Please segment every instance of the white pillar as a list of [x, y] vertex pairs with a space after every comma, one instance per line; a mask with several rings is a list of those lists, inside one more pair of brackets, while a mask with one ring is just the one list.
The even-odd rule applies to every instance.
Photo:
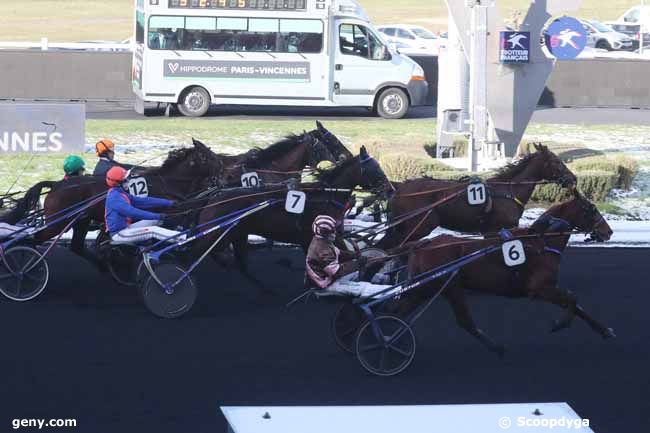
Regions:
[[482, 150], [488, 140], [487, 86], [487, 53], [488, 7], [478, 3], [471, 6], [470, 55], [470, 127], [471, 135], [468, 155], [469, 159], [468, 169], [472, 171], [478, 171]]

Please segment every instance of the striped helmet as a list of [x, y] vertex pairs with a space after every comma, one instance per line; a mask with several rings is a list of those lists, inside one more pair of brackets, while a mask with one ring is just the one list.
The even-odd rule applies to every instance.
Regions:
[[314, 221], [312, 227], [314, 234], [322, 237], [326, 237], [331, 235], [335, 233], [336, 226], [337, 224], [335, 219], [329, 216], [325, 215], [318, 215]]

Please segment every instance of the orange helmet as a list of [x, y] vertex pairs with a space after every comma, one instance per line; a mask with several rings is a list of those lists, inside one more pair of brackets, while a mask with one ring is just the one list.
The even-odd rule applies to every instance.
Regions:
[[125, 180], [127, 176], [127, 170], [119, 166], [115, 166], [108, 171], [106, 175], [106, 182], [109, 187], [116, 187], [121, 185]]
[[96, 143], [96, 152], [97, 156], [100, 156], [109, 151], [114, 151], [115, 144], [114, 146], [114, 144], [111, 140], [105, 139], [102, 140]]

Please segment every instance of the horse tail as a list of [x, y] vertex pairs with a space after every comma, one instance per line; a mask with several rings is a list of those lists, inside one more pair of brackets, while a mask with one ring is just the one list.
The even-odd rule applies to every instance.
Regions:
[[0, 217], [0, 222], [11, 224], [15, 224], [27, 216], [28, 213], [36, 208], [39, 202], [42, 190], [45, 188], [52, 188], [59, 182], [55, 181], [43, 181], [36, 184], [29, 189], [21, 199], [17, 200], [14, 208]]

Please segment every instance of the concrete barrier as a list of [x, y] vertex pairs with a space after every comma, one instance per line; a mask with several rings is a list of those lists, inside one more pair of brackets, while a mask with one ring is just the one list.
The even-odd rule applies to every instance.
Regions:
[[550, 78], [540, 101], [540, 105], [555, 107], [606, 107], [629, 108], [650, 108], [650, 61], [634, 60], [591, 59], [575, 61], [558, 62], [555, 69]]
[[133, 94], [131, 88], [131, 53], [84, 52], [78, 51], [8, 51], [0, 50], [0, 99], [51, 100], [133, 100]]
[[[129, 101], [134, 99], [131, 87], [131, 53], [56, 51], [0, 51], [0, 99], [49, 100], [82, 100]], [[634, 60], [591, 59], [558, 63], [548, 82], [547, 87], [540, 101], [543, 106], [579, 107], [607, 107], [650, 108], [650, 61]], [[412, 56], [423, 67], [430, 86], [428, 103], [435, 105], [437, 101], [438, 65], [436, 56]]]

